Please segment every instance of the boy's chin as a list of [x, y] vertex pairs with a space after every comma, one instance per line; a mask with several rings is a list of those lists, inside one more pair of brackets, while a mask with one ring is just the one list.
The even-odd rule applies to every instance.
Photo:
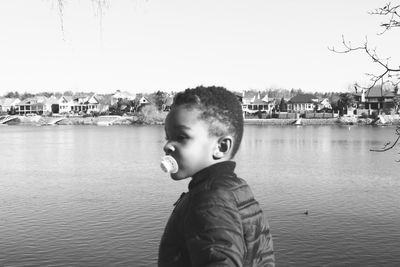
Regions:
[[177, 173], [170, 174], [170, 176], [173, 180], [177, 181], [185, 179], [189, 177], [190, 176], [186, 176], [182, 174], [178, 171]]

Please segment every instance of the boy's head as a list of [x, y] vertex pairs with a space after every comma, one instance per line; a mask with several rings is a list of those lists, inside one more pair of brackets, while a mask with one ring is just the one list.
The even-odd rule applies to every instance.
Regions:
[[220, 87], [201, 87], [203, 86], [192, 89], [188, 89], [176, 95], [171, 110], [166, 119], [165, 129], [167, 137], [167, 143], [164, 148], [165, 153], [174, 157], [177, 161], [179, 166], [179, 170], [177, 174], [173, 174], [171, 177], [177, 180], [192, 176], [202, 169], [220, 161], [225, 161], [233, 158], [239, 147], [243, 133], [243, 125], [242, 108], [236, 96], [224, 88]]

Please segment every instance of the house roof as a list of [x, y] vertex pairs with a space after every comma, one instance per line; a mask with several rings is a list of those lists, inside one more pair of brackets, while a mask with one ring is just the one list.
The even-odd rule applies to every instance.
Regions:
[[257, 98], [252, 102], [249, 104], [256, 105], [266, 105], [268, 102], [263, 101], [262, 99], [257, 99]]
[[69, 102], [73, 101], [73, 97], [71, 96], [61, 96], [63, 97]]
[[315, 95], [311, 94], [300, 94], [293, 97], [289, 100], [289, 102], [294, 103], [312, 103], [316, 101], [314, 100], [318, 98]]
[[137, 93], [139, 94], [136, 94], [135, 100], [139, 100], [139, 101], [144, 98], [145, 99], [150, 102], [149, 99], [149, 97], [148, 97], [142, 93]]
[[17, 105], [30, 105], [38, 102], [33, 98], [28, 98], [26, 99], [25, 99], [18, 103]]
[[100, 97], [98, 95], [94, 94], [93, 94], [87, 98], [85, 102], [86, 104], [90, 104], [99, 103], [99, 101]]
[[72, 100], [73, 100], [71, 96], [60, 96], [58, 99], [58, 101], [62, 101], [60, 100], [64, 99], [68, 102], [72, 102]]
[[384, 95], [382, 89], [378, 87], [373, 87], [369, 89], [366, 93], [366, 97], [382, 97]]
[[[365, 93], [365, 97], [370, 98], [386, 97], [388, 98], [393, 97], [396, 95], [395, 92], [391, 91], [385, 91], [380, 89], [382, 88], [378, 87], [372, 87], [374, 88], [369, 88]], [[362, 92], [357, 92], [353, 94], [353, 95], [357, 97], [361, 97], [362, 96]]]
[[144, 100], [149, 103], [151, 103], [151, 102], [148, 97], [144, 96], [143, 94], [139, 99], [139, 101], [143, 101]]
[[[244, 104], [262, 105], [266, 105], [268, 103], [272, 102], [271, 99], [268, 98], [268, 96], [267, 92], [244, 91], [242, 97], [241, 102]], [[237, 96], [241, 98], [241, 97], [237, 95]], [[268, 101], [265, 100], [269, 99], [268, 100]]]
[[257, 98], [259, 93], [260, 96], [260, 99], [264, 98], [267, 94], [267, 92], [263, 91], [265, 92], [246, 91], [244, 91], [242, 97], [248, 99], [250, 99], [254, 97]]
[[14, 104], [14, 103], [19, 101], [19, 99], [17, 98], [0, 98], [0, 106], [10, 106]]

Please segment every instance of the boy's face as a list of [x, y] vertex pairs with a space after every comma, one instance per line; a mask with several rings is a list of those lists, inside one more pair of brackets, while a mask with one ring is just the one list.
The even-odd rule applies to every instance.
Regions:
[[201, 170], [215, 163], [213, 160], [213, 153], [218, 145], [218, 137], [209, 135], [209, 127], [208, 123], [201, 119], [199, 119], [200, 112], [197, 108], [189, 109], [183, 106], [178, 106], [171, 110], [166, 119], [165, 126], [165, 130], [167, 142], [164, 147], [164, 150], [167, 155], [171, 155], [177, 161], [179, 168], [178, 172], [170, 176], [175, 180], [180, 180], [192, 176]]

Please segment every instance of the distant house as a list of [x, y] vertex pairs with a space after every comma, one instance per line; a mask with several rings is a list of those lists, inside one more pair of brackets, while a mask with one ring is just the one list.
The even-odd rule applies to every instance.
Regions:
[[99, 110], [100, 104], [99, 97], [95, 94], [93, 94], [87, 98], [87, 102], [86, 100], [85, 103], [87, 106], [86, 114], [87, 113], [96, 113], [100, 112], [100, 108]]
[[367, 90], [363, 89], [361, 92], [357, 92], [353, 95], [357, 104], [357, 108], [371, 110], [390, 109], [394, 108], [394, 98], [398, 92], [396, 91], [385, 91], [379, 87], [374, 87]]
[[72, 112], [77, 113], [81, 112], [86, 113], [91, 113], [108, 111], [110, 104], [110, 100], [111, 98], [109, 94], [107, 97], [100, 95], [95, 94], [81, 94], [73, 96], [62, 96], [57, 99], [53, 97], [47, 99], [46, 103], [51, 104], [51, 112], [54, 114], [64, 114]]
[[73, 112], [77, 113], [82, 112], [86, 113], [88, 109], [88, 105], [87, 103], [90, 97], [90, 95], [86, 94], [79, 94], [72, 97], [73, 103], [72, 101], [72, 106], [71, 108]]
[[317, 106], [317, 110], [319, 111], [324, 110], [324, 111], [328, 110], [332, 110], [332, 107], [330, 103], [328, 98], [326, 98], [322, 99], [322, 100], [318, 102]]
[[[58, 113], [63, 114], [71, 112], [73, 109], [73, 100], [72, 96], [62, 96], [58, 99], [58, 103], [59, 111]], [[53, 113], [55, 113], [54, 111]]]
[[319, 102], [317, 97], [311, 94], [300, 94], [291, 98], [288, 102], [287, 107], [289, 112], [300, 112], [313, 111], [318, 103]]
[[136, 98], [136, 94], [134, 94], [130, 93], [130, 92], [117, 90], [111, 97], [111, 105], [115, 105], [119, 101], [124, 101], [129, 100], [127, 101], [132, 101]]
[[11, 111], [11, 110], [16, 108], [16, 106], [20, 101], [20, 99], [18, 98], [0, 98], [0, 112], [7, 112], [7, 113]]
[[20, 102], [16, 105], [17, 110], [16, 111], [19, 115], [34, 114], [42, 115], [47, 111], [47, 107], [45, 101], [45, 97], [31, 97], [33, 98], [28, 98]]
[[264, 112], [268, 112], [272, 111], [275, 106], [275, 101], [273, 100], [269, 100], [268, 95], [265, 93], [263, 94], [259, 92], [258, 93], [252, 92], [243, 92], [241, 99], [242, 99], [242, 108], [243, 112], [253, 114], [251, 113], [255, 113], [259, 111]]

